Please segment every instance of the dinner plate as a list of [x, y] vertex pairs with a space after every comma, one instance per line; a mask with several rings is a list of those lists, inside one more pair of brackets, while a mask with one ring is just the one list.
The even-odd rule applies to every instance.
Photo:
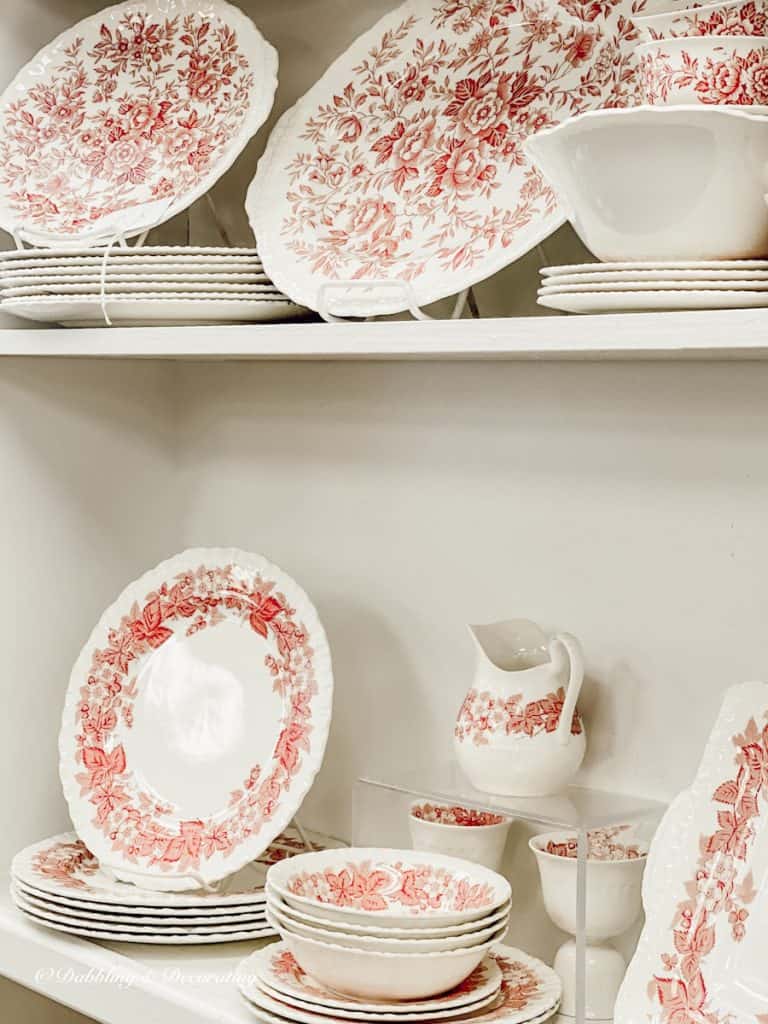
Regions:
[[[267, 274], [295, 301], [317, 310], [324, 296], [331, 314], [370, 315], [408, 310], [412, 299], [421, 306], [460, 291], [502, 269], [551, 234], [565, 219], [552, 189], [528, 158], [522, 144], [530, 134], [587, 109], [633, 103], [638, 88], [632, 48], [638, 39], [628, 0], [593, 6], [588, 19], [576, 16], [565, 2], [546, 7], [491, 0], [471, 7], [437, 0], [407, 0], [362, 35], [275, 126], [247, 196], [246, 206]], [[345, 282], [369, 283], [365, 290], [343, 288]]]
[[704, 279], [695, 281], [677, 280], [663, 280], [641, 281], [624, 280], [617, 282], [595, 282], [567, 284], [559, 283], [542, 285], [539, 290], [539, 294], [566, 293], [572, 294], [582, 292], [607, 293], [634, 291], [665, 291], [718, 290], [739, 291], [744, 290], [758, 292], [768, 290], [768, 281], [756, 281], [739, 279], [723, 280]]
[[647, 903], [644, 929], [618, 995], [615, 1010], [615, 1024], [637, 1024], [651, 1020], [666, 1024], [689, 1021], [728, 1021], [732, 1024], [753, 1024], [768, 1012], [768, 976], [765, 969], [765, 937], [768, 926], [768, 906], [764, 897], [768, 868], [768, 684], [753, 682], [728, 689], [690, 791], [693, 802], [693, 827], [685, 826], [686, 800], [679, 802], [676, 812], [685, 832], [683, 848], [675, 850], [667, 840], [675, 831], [665, 827], [658, 859], [664, 865], [665, 887]]
[[619, 272], [636, 272], [641, 271], [658, 272], [681, 271], [759, 271], [768, 272], [768, 260], [711, 260], [707, 261], [674, 261], [596, 262], [545, 267], [541, 269], [542, 276], [549, 277], [564, 274]]
[[404, 1012], [435, 1013], [467, 1006], [498, 992], [501, 984], [501, 973], [493, 957], [485, 957], [460, 988], [431, 999], [395, 1003], [358, 998], [335, 991], [309, 975], [303, 970], [283, 941], [256, 953], [243, 965], [248, 975], [288, 998], [326, 1008], [321, 1012], [340, 1010], [373, 1014], [383, 1013], [400, 1014]]
[[277, 82], [277, 54], [246, 15], [225, 0], [176, 0], [170, 9], [166, 0], [128, 0], [79, 21], [46, 46], [21, 70], [0, 97], [0, 226], [38, 244], [137, 234], [167, 220], [205, 194], [233, 162], [270, 113]]
[[[255, 283], [266, 283], [270, 280], [259, 267], [240, 264], [220, 264], [212, 263], [190, 264], [165, 262], [147, 263], [137, 261], [132, 263], [106, 263], [106, 279], [121, 278], [138, 281], [152, 279], [179, 278], [192, 281], [233, 279], [235, 281], [244, 280]], [[25, 265], [8, 266], [0, 266], [0, 280], [9, 283], [44, 283], [63, 280], [75, 282], [84, 278], [100, 280], [104, 267], [103, 260], [90, 264], [53, 265], [49, 267], [29, 267]]]
[[313, 604], [293, 579], [262, 556], [233, 549], [200, 549], [177, 554], [129, 585], [102, 616], [77, 659], [70, 678], [60, 733], [60, 776], [75, 829], [92, 853], [121, 880], [160, 890], [187, 889], [217, 881], [258, 857], [293, 818], [321, 765], [330, 722], [333, 680], [327, 639]]
[[[252, 1002], [241, 992], [241, 999], [252, 1013], [256, 1020], [260, 1020], [265, 1024], [285, 1024], [293, 1019], [289, 1012], [284, 1015], [273, 1014]], [[476, 1015], [469, 1012], [464, 1016], [460, 1016], [459, 1020], [475, 1021], [483, 1019], [487, 1020], [491, 1019], [489, 1015], [496, 1006], [502, 1007], [503, 1003], [502, 998], [497, 996], [492, 1005], [491, 1010], [487, 1011], [479, 1010]], [[527, 1018], [524, 1024], [543, 1024], [557, 1013], [560, 1007], [559, 1001], [554, 1006], [535, 1017]], [[504, 1016], [492, 1019], [505, 1020]], [[328, 1024], [328, 1017], [324, 1023]]]
[[185, 293], [160, 295], [153, 293], [111, 294], [105, 302], [99, 292], [88, 295], [65, 297], [47, 296], [1, 299], [0, 307], [10, 313], [33, 321], [75, 327], [103, 326], [106, 322], [105, 309], [113, 326], [193, 326], [203, 323], [245, 323], [290, 321], [306, 317], [309, 311], [285, 299], [256, 298], [235, 298], [217, 293], [203, 297], [199, 294]]
[[730, 271], [700, 270], [613, 271], [590, 273], [560, 274], [542, 278], [542, 287], [567, 287], [571, 285], [609, 284], [620, 287], [623, 283], [634, 284], [644, 283], [647, 288], [656, 282], [661, 283], [670, 282], [683, 283], [687, 288], [696, 282], [716, 282], [743, 283], [768, 281], [768, 271], [745, 271], [740, 269]]
[[171, 258], [175, 260], [191, 261], [200, 260], [253, 260], [260, 262], [258, 251], [254, 248], [218, 247], [201, 247], [182, 245], [114, 245], [110, 247], [104, 246], [93, 245], [85, 247], [72, 247], [62, 248], [50, 247], [11, 249], [0, 252], [0, 258], [4, 261], [23, 263], [27, 261], [64, 261], [95, 260], [101, 261], [106, 254], [110, 261], [114, 259], [130, 260], [137, 259], [143, 261], [147, 259]]
[[538, 296], [538, 304], [545, 307], [573, 313], [627, 312], [743, 308], [760, 308], [768, 305], [768, 293], [756, 291], [692, 290], [649, 291], [583, 292], [553, 292]]
[[[238, 297], [252, 297], [278, 300], [286, 298], [270, 283], [262, 284], [246, 282], [201, 280], [195, 281], [187, 278], [163, 279], [154, 275], [151, 279], [140, 279], [109, 276], [104, 281], [103, 290], [106, 295], [123, 294], [170, 293], [174, 295], [199, 293], [215, 296], [229, 294]], [[19, 298], [50, 295], [63, 296], [102, 293], [101, 277], [95, 276], [76, 280], [57, 280], [46, 282], [21, 284], [17, 282], [2, 287], [2, 298]]]

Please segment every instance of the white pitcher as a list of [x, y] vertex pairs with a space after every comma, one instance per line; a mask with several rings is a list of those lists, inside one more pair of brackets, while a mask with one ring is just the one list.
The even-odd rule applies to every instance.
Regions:
[[476, 675], [458, 714], [455, 731], [455, 748], [462, 769], [476, 788], [489, 793], [517, 796], [543, 796], [559, 791], [579, 769], [586, 750], [585, 730], [576, 706], [583, 679], [583, 656], [578, 640], [565, 632], [548, 638], [536, 624], [526, 620], [512, 620], [469, 627], [477, 650]]

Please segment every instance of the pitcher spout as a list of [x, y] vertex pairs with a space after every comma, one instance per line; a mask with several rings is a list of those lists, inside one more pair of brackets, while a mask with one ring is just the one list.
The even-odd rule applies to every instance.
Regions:
[[519, 671], [542, 664], [548, 660], [548, 638], [538, 625], [529, 620], [521, 619], [514, 619], [485, 624], [470, 624], [468, 628], [473, 639], [479, 659], [504, 672]]

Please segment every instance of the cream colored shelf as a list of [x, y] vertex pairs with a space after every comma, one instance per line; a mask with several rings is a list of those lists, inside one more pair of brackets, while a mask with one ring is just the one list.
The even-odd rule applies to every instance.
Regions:
[[290, 324], [180, 327], [70, 329], [0, 329], [0, 356], [190, 359], [336, 360], [465, 359], [490, 360], [539, 359], [565, 360], [656, 359], [763, 359], [768, 357], [768, 309], [583, 316], [548, 316], [451, 321], [324, 324], [319, 322]]

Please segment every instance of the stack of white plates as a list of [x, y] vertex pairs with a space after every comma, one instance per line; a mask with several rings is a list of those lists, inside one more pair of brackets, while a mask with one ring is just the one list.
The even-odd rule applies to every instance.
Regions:
[[580, 313], [745, 308], [768, 306], [768, 261], [757, 260], [725, 261], [594, 263], [542, 268], [542, 284], [538, 293], [539, 305], [567, 312]]
[[[255, 861], [226, 879], [215, 891], [161, 892], [114, 880], [73, 832], [55, 836], [24, 849], [14, 858], [11, 869], [11, 895], [18, 908], [29, 918], [48, 928], [89, 938], [158, 944], [208, 944], [260, 938], [276, 934], [266, 918], [264, 884], [268, 867], [306, 848], [294, 829], [288, 829]], [[324, 846], [335, 845], [332, 839], [311, 834], [311, 842]]]
[[106, 250], [33, 249], [10, 251], [0, 256], [0, 280], [2, 308], [17, 316], [42, 322], [51, 322], [74, 326], [92, 326], [106, 323], [143, 325], [281, 321], [305, 316], [308, 311], [293, 303], [268, 279], [256, 249], [136, 246]]
[[266, 1024], [339, 1024], [375, 1022], [393, 1022], [397, 1024], [426, 1021], [459, 1024], [464, 1021], [482, 1022], [503, 1021], [507, 1024], [539, 1024], [555, 1014], [559, 1008], [562, 988], [557, 974], [542, 962], [517, 949], [497, 944], [460, 986], [423, 1000], [369, 1000], [339, 993], [305, 972], [283, 942], [271, 945], [247, 958], [238, 968], [238, 985], [246, 1003], [257, 1018]]

